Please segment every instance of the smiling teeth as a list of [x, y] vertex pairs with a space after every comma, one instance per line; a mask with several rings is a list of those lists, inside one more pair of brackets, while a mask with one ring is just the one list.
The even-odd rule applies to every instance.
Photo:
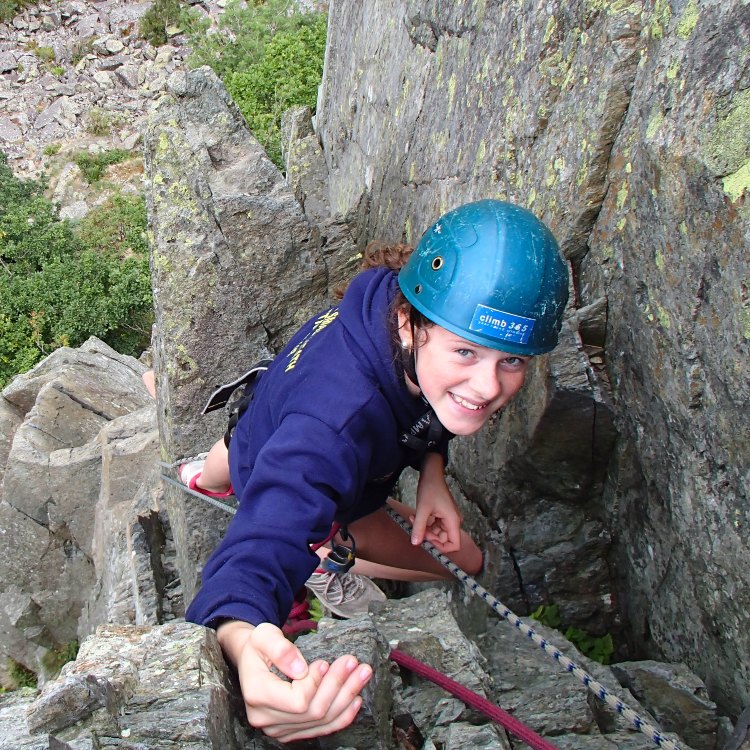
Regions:
[[454, 394], [451, 394], [452, 398], [458, 403], [466, 408], [473, 410], [478, 410], [484, 407], [486, 404], [477, 405], [467, 401], [460, 397]]

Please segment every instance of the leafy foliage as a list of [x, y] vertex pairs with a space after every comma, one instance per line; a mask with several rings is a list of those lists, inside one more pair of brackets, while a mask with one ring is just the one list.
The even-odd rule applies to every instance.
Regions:
[[85, 131], [96, 136], [107, 135], [111, 133], [113, 127], [118, 126], [122, 123], [122, 117], [118, 114], [104, 110], [100, 107], [94, 107], [85, 114]]
[[0, 22], [6, 22], [11, 20], [25, 7], [31, 4], [33, 0], [0, 0]]
[[296, 3], [286, 0], [257, 0], [243, 8], [236, 0], [228, 5], [221, 19], [218, 33], [207, 34], [207, 24], [189, 16], [184, 17], [183, 25], [187, 31], [193, 51], [190, 61], [191, 66], [208, 65], [220, 76], [240, 109], [254, 135], [266, 149], [270, 158], [281, 168], [282, 164], [280, 134], [280, 123], [283, 112], [292, 106], [306, 105], [315, 110], [317, 90], [321, 80], [326, 38], [327, 17], [320, 13], [301, 12]]
[[26, 687], [37, 688], [37, 675], [32, 671], [28, 669], [23, 665], [9, 658], [8, 663], [8, 675], [16, 688], [22, 688]]
[[148, 346], [152, 317], [151, 293], [145, 235], [145, 204], [141, 197], [118, 196], [96, 209], [77, 225], [59, 219], [57, 209], [43, 195], [44, 184], [40, 181], [24, 181], [13, 177], [4, 154], [0, 154], [0, 322], [0, 386], [14, 375], [28, 369], [54, 349], [64, 345], [78, 346], [91, 335], [100, 337], [120, 352], [137, 355]]
[[38, 46], [33, 49], [34, 53], [41, 62], [46, 63], [53, 63], [56, 59], [56, 55], [55, 51], [52, 47], [46, 46]]
[[79, 649], [79, 641], [73, 640], [63, 647], [59, 649], [48, 651], [42, 658], [43, 664], [51, 678], [58, 676], [63, 666], [69, 662], [75, 660]]
[[[593, 660], [605, 665], [609, 664], [614, 651], [614, 642], [610, 633], [600, 637], [593, 636], [578, 628], [568, 627], [563, 634], [582, 653]], [[541, 605], [535, 611], [531, 613], [531, 617], [545, 626], [560, 630], [562, 623], [558, 605], [552, 604], [550, 605]]]
[[614, 645], [612, 637], [609, 633], [601, 637], [595, 637], [577, 628], [570, 627], [564, 632], [565, 637], [575, 645], [581, 653], [595, 661], [605, 665], [608, 665], [614, 652]]
[[544, 625], [555, 629], [559, 629], [561, 622], [558, 605], [553, 604], [551, 605], [541, 605], [531, 614], [532, 618]]
[[86, 152], [81, 152], [75, 158], [75, 162], [81, 170], [82, 174], [89, 184], [91, 184], [99, 180], [107, 166], [114, 164], [123, 162], [131, 156], [129, 151], [121, 149], [111, 149], [97, 154], [93, 154]]
[[315, 622], [319, 622], [322, 617], [324, 616], [325, 612], [322, 604], [318, 598], [312, 597], [310, 601], [309, 606], [310, 619]]
[[151, 7], [141, 19], [139, 27], [140, 35], [153, 46], [161, 46], [169, 40], [166, 32], [167, 27], [179, 24], [182, 8], [181, 0], [156, 0]]

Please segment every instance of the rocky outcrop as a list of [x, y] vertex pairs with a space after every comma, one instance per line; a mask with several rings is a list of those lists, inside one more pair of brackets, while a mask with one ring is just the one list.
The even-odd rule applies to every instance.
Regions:
[[[375, 605], [370, 615], [347, 621], [322, 620], [317, 634], [300, 637], [297, 643], [308, 660], [339, 653], [342, 640], [350, 651], [374, 666], [374, 676], [364, 693], [364, 705], [355, 723], [345, 730], [303, 746], [328, 750], [351, 748], [391, 750], [415, 747], [452, 749], [483, 747], [510, 750], [519, 742], [475, 707], [469, 707], [437, 686], [388, 661], [393, 647], [460, 684], [477, 696], [498, 702], [533, 730], [551, 737], [559, 750], [648, 750], [654, 743], [629, 729], [610, 708], [589, 702], [585, 687], [560, 670], [550, 669], [541, 651], [531, 650], [517, 630], [499, 621], [491, 625], [481, 642], [486, 659], [456, 626], [446, 594], [433, 588], [405, 599]], [[190, 624], [176, 623], [150, 628], [103, 626], [83, 644], [77, 660], [67, 665], [58, 679], [47, 684], [40, 694], [0, 697], [0, 747], [64, 750], [105, 747], [146, 748], [150, 750], [258, 750], [280, 746], [245, 727], [237, 695], [212, 632]], [[567, 647], [566, 652], [610, 690], [624, 697], [629, 706], [649, 721], [647, 709], [616, 683], [610, 672]], [[689, 732], [712, 717], [710, 707], [681, 715], [681, 730]], [[689, 687], [666, 677], [662, 683], [689, 703]], [[556, 635], [540, 625], [539, 634], [554, 641]]]
[[[0, 149], [8, 155], [11, 168], [20, 177], [37, 177], [44, 173], [49, 182], [49, 197], [60, 206], [61, 218], [80, 219], [94, 206], [102, 204], [115, 188], [121, 192], [140, 193], [142, 169], [140, 162], [141, 124], [150, 105], [161, 94], [172, 71], [183, 68], [189, 52], [179, 29], [169, 28], [169, 43], [156, 48], [139, 35], [141, 17], [154, 5], [151, 1], [123, 3], [107, 0], [92, 3], [75, 0], [53, 0], [25, 7], [8, 23], [0, 24]], [[97, 153], [113, 148], [133, 152], [129, 162], [107, 168], [106, 179], [111, 185], [90, 186], [74, 160], [80, 152]], [[213, 21], [221, 11], [218, 2], [194, 3], [193, 12]]]
[[154, 623], [182, 613], [179, 598], [172, 604], [166, 591], [166, 582], [175, 580], [168, 561], [168, 523], [160, 508], [154, 473], [158, 450], [154, 405], [140, 379], [146, 367], [133, 358], [123, 356], [93, 337], [77, 350], [61, 348], [24, 375], [17, 376], [3, 391], [0, 409], [11, 426], [1, 463], [5, 468], [0, 500], [0, 528], [4, 537], [12, 543], [12, 552], [0, 560], [0, 654], [37, 673], [43, 682], [69, 644], [91, 633], [101, 622]]
[[[205, 451], [224, 433], [225, 414], [201, 417], [201, 409], [217, 385], [233, 380], [259, 360], [276, 352], [298, 325], [327, 304], [329, 280], [320, 230], [308, 220], [282, 176], [247, 129], [244, 120], [213, 72], [205, 68], [172, 76], [168, 92], [151, 111], [144, 137], [150, 227], [153, 234], [152, 271], [156, 315], [154, 353], [159, 405], [159, 426], [163, 454], [171, 461]], [[179, 552], [180, 574], [187, 598], [195, 593], [199, 567], [220, 538], [227, 520], [219, 511], [196, 506], [186, 507], [179, 492], [168, 491], [168, 505]]]

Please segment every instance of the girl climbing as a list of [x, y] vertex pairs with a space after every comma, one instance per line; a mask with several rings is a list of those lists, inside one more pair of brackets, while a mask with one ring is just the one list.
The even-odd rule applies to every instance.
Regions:
[[[215, 628], [226, 658], [237, 668], [249, 722], [283, 743], [328, 734], [349, 725], [361, 706], [360, 693], [373, 671], [350, 655], [308, 665], [281, 630], [298, 592], [316, 574], [332, 582], [335, 576], [310, 549], [328, 538], [334, 521], [342, 526], [335, 543], [356, 542], [356, 561], [350, 574], [416, 580], [438, 579], [450, 575], [419, 546], [425, 538], [473, 576], [482, 568], [482, 553], [461, 526], [461, 516], [444, 479], [448, 442], [454, 435], [473, 435], [521, 389], [531, 358], [555, 347], [568, 294], [568, 271], [549, 229], [527, 210], [505, 202], [487, 200], [466, 204], [442, 216], [426, 233], [398, 273], [404, 253], [391, 252], [386, 265], [364, 271], [353, 280], [339, 305], [305, 323], [258, 382], [253, 399], [236, 424], [228, 450], [229, 475], [240, 505], [226, 535], [204, 567], [202, 587], [187, 611], [188, 620]], [[217, 443], [204, 465], [183, 471], [183, 480], [198, 490], [226, 492], [227, 451]], [[420, 469], [415, 510], [388, 498], [405, 467]], [[385, 512], [386, 503], [414, 524], [410, 541]], [[272, 666], [289, 678], [287, 682], [273, 673]], [[379, 598], [371, 588], [365, 598]]]

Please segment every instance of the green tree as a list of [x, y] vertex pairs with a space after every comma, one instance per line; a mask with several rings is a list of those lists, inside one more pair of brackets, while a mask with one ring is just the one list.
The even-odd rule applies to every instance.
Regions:
[[180, 0], [155, 0], [152, 6], [143, 16], [140, 21], [139, 28], [140, 35], [153, 46], [160, 46], [168, 42], [167, 27], [179, 24], [183, 7]]
[[91, 335], [98, 336], [122, 353], [138, 355], [149, 343], [152, 314], [151, 294], [145, 231], [146, 227], [145, 206], [143, 197], [117, 196], [93, 211], [78, 224], [59, 220], [58, 209], [42, 196], [44, 185], [42, 181], [24, 181], [12, 176], [4, 154], [0, 153], [0, 385], [4, 385], [14, 374], [25, 371], [56, 348], [66, 345], [78, 346]]
[[224, 82], [256, 137], [266, 149], [271, 159], [281, 168], [280, 120], [284, 111], [292, 106], [307, 105], [314, 111], [322, 73], [326, 39], [327, 19], [325, 14], [300, 11], [298, 5], [290, 0], [257, 0], [244, 7], [237, 1], [229, 3], [221, 18], [218, 32], [209, 35], [207, 23], [190, 16], [183, 24], [188, 34], [193, 52], [190, 59], [190, 66], [209, 65]]

